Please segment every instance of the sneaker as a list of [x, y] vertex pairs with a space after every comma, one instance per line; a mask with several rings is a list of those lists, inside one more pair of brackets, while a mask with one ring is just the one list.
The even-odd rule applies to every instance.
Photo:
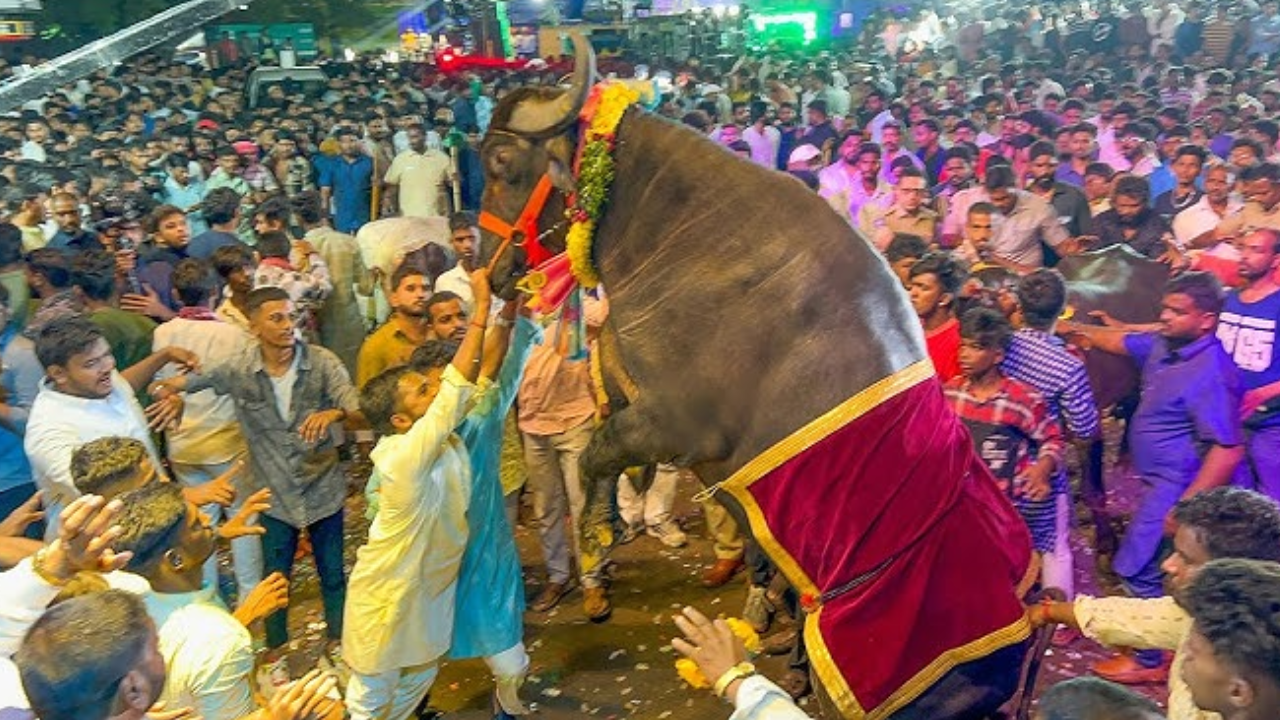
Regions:
[[282, 655], [274, 661], [264, 661], [259, 667], [256, 674], [259, 692], [265, 699], [270, 700], [278, 690], [289, 684], [292, 680], [287, 655]]
[[671, 548], [679, 548], [684, 546], [687, 542], [687, 537], [676, 522], [669, 519], [656, 524], [647, 526], [646, 533], [650, 536], [659, 539], [662, 544]]
[[756, 585], [750, 585], [743, 613], [743, 618], [758, 635], [766, 632], [771, 624], [774, 608], [767, 598], [767, 589]]
[[342, 657], [342, 649], [340, 644], [335, 644], [328, 647], [320, 656], [317, 661], [317, 666], [323, 671], [334, 674], [338, 681], [337, 686], [340, 692], [344, 691], [351, 676], [351, 670]]

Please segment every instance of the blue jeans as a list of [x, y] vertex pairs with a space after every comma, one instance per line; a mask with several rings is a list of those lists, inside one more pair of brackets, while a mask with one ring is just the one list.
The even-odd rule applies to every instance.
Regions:
[[[343, 562], [343, 522], [344, 512], [339, 511], [306, 527], [312, 546], [319, 579], [328, 639], [335, 640], [341, 639], [346, 590]], [[291, 578], [300, 533], [299, 529], [266, 515], [261, 515], [260, 523], [266, 531], [262, 538], [264, 561], [264, 576], [279, 571], [287, 578]], [[266, 644], [269, 649], [279, 648], [288, 641], [287, 608], [265, 618]]]
[[[1114, 568], [1131, 594], [1138, 598], [1158, 598], [1164, 596], [1163, 575], [1159, 565], [1172, 544], [1164, 535], [1164, 519], [1178, 501], [1185, 489], [1169, 483], [1157, 482], [1151, 485], [1135, 511], [1125, 535], [1121, 542], [1113, 563]], [[1143, 667], [1157, 667], [1163, 660], [1163, 650], [1137, 650], [1133, 656]]]
[[1246, 431], [1247, 447], [1247, 455], [1244, 465], [1244, 472], [1248, 478], [1248, 484], [1244, 485], [1280, 502], [1280, 426], [1272, 426], [1259, 429]]

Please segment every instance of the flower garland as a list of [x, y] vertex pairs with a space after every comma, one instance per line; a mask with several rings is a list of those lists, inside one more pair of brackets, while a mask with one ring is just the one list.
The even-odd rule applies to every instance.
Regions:
[[[693, 660], [686, 658], [681, 658], [675, 661], [675, 666], [678, 676], [686, 683], [694, 689], [702, 689], [711, 688], [714, 679], [708, 679]], [[758, 635], [750, 625], [738, 618], [727, 618], [725, 621], [735, 636], [743, 642], [749, 657], [753, 657], [761, 651], [762, 644]]]
[[615, 163], [613, 152], [616, 148], [616, 132], [627, 109], [642, 99], [642, 91], [634, 86], [623, 82], [606, 82], [595, 86], [581, 116], [587, 124], [582, 141], [582, 148], [577, 161], [577, 189], [571, 200], [567, 215], [572, 222], [567, 235], [567, 252], [573, 277], [585, 288], [591, 289], [599, 285], [600, 279], [593, 262], [593, 245], [596, 225], [603, 212], [615, 175]]

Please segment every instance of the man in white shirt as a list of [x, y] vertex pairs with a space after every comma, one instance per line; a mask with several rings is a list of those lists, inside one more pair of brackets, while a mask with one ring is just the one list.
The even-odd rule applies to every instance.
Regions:
[[405, 131], [410, 147], [396, 155], [382, 180], [386, 186], [383, 196], [386, 213], [390, 215], [398, 214], [409, 217], [435, 217], [443, 214], [442, 193], [449, 180], [451, 165], [449, 157], [439, 150], [427, 147], [425, 130], [421, 124], [415, 123], [406, 127]]
[[751, 148], [751, 158], [753, 162], [769, 169], [776, 169], [781, 143], [781, 134], [779, 130], [768, 123], [767, 105], [760, 102], [753, 102], [750, 107], [750, 123], [742, 132], [742, 138]]
[[1057, 213], [1049, 203], [1033, 194], [1016, 188], [1013, 170], [1005, 164], [988, 168], [984, 186], [956, 193], [942, 228], [943, 245], [954, 246], [960, 238], [968, 219], [969, 208], [980, 202], [989, 202], [1000, 215], [993, 219], [993, 234], [987, 245], [993, 260], [1022, 269], [1035, 269], [1043, 266], [1042, 242], [1057, 250], [1060, 255], [1073, 254], [1078, 249], [1059, 220]]
[[[350, 577], [343, 636], [343, 658], [353, 671], [346, 692], [347, 706], [353, 720], [406, 720], [424, 697], [438, 673], [439, 660], [451, 648], [457, 580], [468, 536], [467, 509], [470, 491], [471, 462], [464, 443], [454, 432], [469, 410], [475, 382], [483, 371], [479, 364], [485, 326], [483, 320], [473, 320], [450, 366], [423, 374], [407, 367], [395, 368], [371, 380], [362, 391], [361, 404], [368, 420], [383, 436], [371, 454], [378, 509]], [[479, 318], [487, 318], [490, 300], [487, 272], [477, 271], [472, 285]], [[489, 352], [484, 359], [487, 368], [495, 369], [500, 353]]]
[[[184, 413], [179, 424], [166, 433], [168, 455], [174, 476], [186, 487], [197, 487], [222, 476], [247, 456], [247, 447], [236, 417], [233, 398], [207, 389], [186, 396]], [[153, 335], [153, 351], [173, 346], [185, 349], [200, 357], [206, 366], [220, 365], [232, 361], [246, 351], [249, 340], [240, 329], [221, 320], [211, 309], [217, 294], [217, 284], [209, 266], [197, 260], [187, 259], [177, 263], [172, 276], [173, 290], [181, 307], [178, 316], [158, 326]], [[262, 552], [260, 538], [247, 536], [232, 541], [233, 565], [240, 597], [245, 595], [262, 580]], [[229, 488], [235, 495], [225, 518], [239, 511], [245, 497], [249, 495], [247, 484]], [[200, 508], [215, 525], [224, 519], [224, 507], [211, 502]], [[206, 564], [206, 584], [216, 585], [217, 570], [216, 561]], [[167, 368], [158, 377], [165, 379], [176, 374]]]
[[[469, 316], [476, 317], [473, 311], [474, 301], [470, 277], [475, 268], [475, 254], [480, 244], [480, 233], [474, 214], [464, 211], [450, 214], [449, 221], [451, 235], [450, 242], [457, 261], [455, 266], [438, 277], [433, 288], [434, 292], [448, 291], [461, 298], [464, 312]], [[491, 314], [495, 315], [502, 309], [503, 301], [498, 298], [492, 298]]]
[[161, 400], [144, 411], [135, 397], [162, 367], [171, 362], [193, 368], [199, 360], [193, 353], [175, 346], [167, 347], [129, 368], [117, 373], [109, 345], [95, 324], [85, 317], [72, 317], [54, 321], [44, 327], [36, 341], [36, 353], [47, 375], [30, 411], [24, 445], [39, 487], [44, 493], [48, 538], [57, 537], [58, 514], [77, 494], [69, 470], [73, 450], [87, 441], [110, 435], [132, 437], [145, 444], [156, 468], [162, 467], [160, 456], [151, 440], [151, 430], [165, 426], [181, 411], [180, 401]]

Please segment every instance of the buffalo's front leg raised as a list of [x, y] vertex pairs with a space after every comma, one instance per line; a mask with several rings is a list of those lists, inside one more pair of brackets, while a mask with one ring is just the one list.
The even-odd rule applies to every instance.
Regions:
[[646, 403], [642, 402], [625, 407], [612, 415], [598, 428], [580, 459], [580, 473], [586, 498], [584, 512], [579, 524], [581, 561], [584, 572], [591, 572], [603, 562], [614, 541], [612, 505], [618, 477], [629, 467], [651, 463], [675, 461], [683, 467], [706, 459], [705, 448], [692, 444], [697, 438], [687, 437], [678, 439], [668, 430], [676, 424], [657, 416]]

